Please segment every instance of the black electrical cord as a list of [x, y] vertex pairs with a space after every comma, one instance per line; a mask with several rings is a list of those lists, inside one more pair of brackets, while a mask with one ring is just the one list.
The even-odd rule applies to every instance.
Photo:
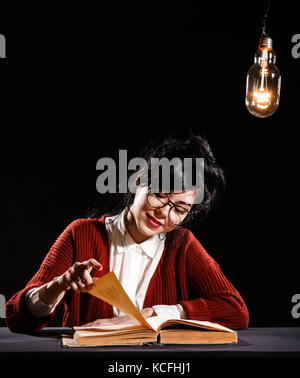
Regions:
[[260, 47], [263, 39], [266, 35], [265, 28], [266, 30], [266, 19], [267, 19], [270, 7], [270, 0], [268, 0], [267, 5], [267, 9], [265, 13], [264, 18], [262, 22], [263, 23], [262, 32], [260, 39], [259, 45]]
[[264, 18], [262, 22], [263, 22], [263, 34], [265, 34], [266, 24], [266, 19], [267, 19], [270, 7], [270, 0], [268, 0], [267, 7], [267, 9], [265, 13]]

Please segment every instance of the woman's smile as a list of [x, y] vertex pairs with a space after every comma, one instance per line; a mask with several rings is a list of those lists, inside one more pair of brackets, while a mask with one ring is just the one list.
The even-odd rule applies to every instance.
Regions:
[[156, 228], [160, 228], [162, 225], [162, 223], [157, 220], [157, 219], [150, 215], [151, 214], [146, 213], [146, 215], [148, 222], [152, 227]]

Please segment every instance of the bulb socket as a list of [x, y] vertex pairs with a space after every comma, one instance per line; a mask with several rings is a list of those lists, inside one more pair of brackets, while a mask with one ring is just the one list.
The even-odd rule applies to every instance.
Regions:
[[272, 48], [272, 38], [268, 36], [268, 35], [264, 33], [261, 38], [259, 44], [259, 48]]

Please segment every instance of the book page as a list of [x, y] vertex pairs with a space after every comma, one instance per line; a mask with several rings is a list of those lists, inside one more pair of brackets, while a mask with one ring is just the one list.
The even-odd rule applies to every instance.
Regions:
[[142, 315], [137, 309], [121, 285], [115, 274], [113, 272], [109, 272], [100, 278], [95, 281], [92, 289], [87, 292], [95, 297], [99, 298], [113, 306], [114, 306], [127, 315], [136, 320], [142, 325], [147, 328], [153, 330], [146, 320]]
[[113, 325], [91, 326], [74, 326], [73, 328], [75, 331], [80, 330], [78, 331], [98, 332], [107, 332], [123, 330], [129, 330], [144, 329], [144, 326], [140, 325], [132, 324], [115, 324]]
[[155, 316], [147, 319], [147, 321], [155, 331], [159, 332], [164, 326], [175, 324], [173, 325], [181, 325], [179, 324], [186, 325], [191, 325], [200, 328], [208, 329], [226, 332], [234, 332], [234, 331], [219, 324], [207, 321], [203, 321], [186, 319], [171, 319], [167, 317], [159, 316]]
[[185, 323], [187, 322], [188, 323], [193, 325], [197, 325], [201, 327], [202, 328], [216, 330], [226, 332], [236, 332], [228, 328], [217, 323], [212, 322], [208, 321], [204, 321], [185, 319], [180, 320]]
[[170, 320], [170, 318], [162, 316], [153, 316], [148, 318], [147, 321], [156, 332], [159, 332], [160, 328], [161, 325], [165, 322], [169, 320]]

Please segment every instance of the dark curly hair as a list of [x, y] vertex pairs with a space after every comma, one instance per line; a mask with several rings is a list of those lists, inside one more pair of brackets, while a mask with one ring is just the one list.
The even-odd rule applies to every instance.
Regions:
[[[202, 202], [194, 204], [191, 210], [191, 216], [189, 222], [184, 224], [184, 228], [191, 228], [194, 223], [198, 223], [205, 217], [216, 202], [220, 192], [225, 187], [225, 179], [223, 170], [217, 163], [212, 151], [206, 139], [198, 135], [193, 134], [184, 140], [173, 137], [168, 137], [162, 140], [156, 140], [149, 143], [145, 148], [140, 151], [139, 156], [145, 159], [148, 165], [148, 181], [151, 177], [151, 159], [155, 157], [160, 159], [164, 157], [170, 160], [176, 157], [181, 159], [182, 162], [184, 158], [191, 158], [194, 168], [196, 163], [196, 158], [204, 158], [204, 193]], [[134, 201], [135, 193], [128, 192], [126, 193], [117, 193], [109, 195], [100, 206], [96, 204], [86, 214], [88, 218], [96, 218], [104, 215], [111, 216], [119, 214], [126, 208], [129, 209]], [[171, 172], [171, 182], [173, 181]], [[192, 173], [195, 174], [195, 168]], [[195, 182], [195, 176], [192, 181]], [[131, 171], [130, 176], [133, 174]]]

